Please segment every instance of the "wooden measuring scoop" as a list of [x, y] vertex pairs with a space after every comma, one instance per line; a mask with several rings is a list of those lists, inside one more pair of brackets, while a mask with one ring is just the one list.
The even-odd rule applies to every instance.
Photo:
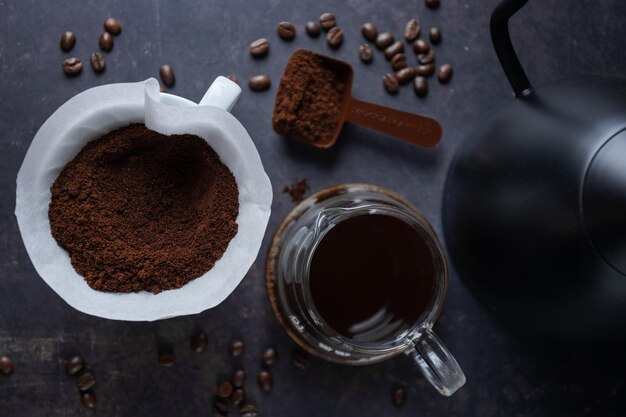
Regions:
[[[292, 139], [312, 145], [319, 148], [328, 148], [336, 142], [342, 127], [346, 121], [366, 127], [422, 147], [434, 147], [440, 140], [442, 133], [441, 125], [435, 119], [386, 107], [356, 99], [351, 96], [353, 77], [353, 68], [346, 62], [310, 51], [301, 49], [294, 52], [287, 65], [279, 86], [274, 109], [273, 125], [276, 132]], [[331, 114], [329, 118], [337, 120], [336, 128], [321, 137], [319, 131], [300, 129], [291, 129], [291, 124], [308, 117], [306, 107], [311, 107], [309, 102], [305, 107], [300, 101], [316, 97], [305, 90], [313, 87], [307, 85], [304, 91], [291, 91], [294, 74], [299, 77], [304, 71], [289, 71], [302, 64], [301, 59], [308, 57], [316, 57], [315, 61], [321, 66], [331, 70], [335, 75], [339, 82], [343, 84], [341, 103], [337, 108], [337, 114]], [[285, 96], [291, 100], [290, 112], [293, 108], [293, 114], [284, 115], [284, 108], [279, 104]], [[310, 124], [315, 127], [315, 122]], [[312, 83], [318, 83], [319, 79]], [[282, 113], [278, 113], [280, 107]]]

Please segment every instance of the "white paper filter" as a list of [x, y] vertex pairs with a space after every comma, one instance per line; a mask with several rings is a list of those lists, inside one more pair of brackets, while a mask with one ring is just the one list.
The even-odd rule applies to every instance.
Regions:
[[[43, 280], [72, 307], [88, 314], [110, 319], [137, 321], [151, 321], [171, 317], [198, 313], [218, 305], [234, 290], [244, 277], [257, 256], [269, 218], [272, 198], [272, 188], [254, 144], [244, 127], [228, 112], [213, 106], [176, 107], [159, 103], [159, 84], [154, 78], [142, 82], [104, 85], [84, 91], [63, 104], [39, 129], [26, 155], [17, 177], [16, 206], [15, 212], [22, 237], [32, 263]], [[50, 188], [64, 166], [90, 141], [108, 132], [132, 122], [144, 122], [148, 128], [164, 134], [194, 134], [204, 138], [233, 173], [239, 188], [240, 211], [237, 219], [238, 231], [223, 256], [210, 271], [179, 289], [165, 291], [158, 294], [143, 291], [138, 293], [110, 293], [93, 290], [74, 269], [67, 252], [59, 246], [52, 236], [48, 216], [48, 208], [51, 196]]]

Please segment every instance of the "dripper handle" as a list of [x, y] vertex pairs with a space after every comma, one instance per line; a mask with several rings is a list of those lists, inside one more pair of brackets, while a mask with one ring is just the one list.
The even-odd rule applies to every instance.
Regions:
[[228, 112], [230, 112], [236, 103], [242, 92], [241, 87], [236, 83], [223, 76], [218, 76], [211, 85], [199, 103], [200, 106], [204, 106], [208, 105], [220, 108]]
[[458, 363], [439, 338], [430, 328], [424, 328], [420, 333], [418, 337], [412, 340], [413, 347], [407, 352], [412, 358], [424, 376], [433, 386], [439, 393], [447, 397], [450, 396], [465, 384], [466, 378]]
[[353, 98], [351, 98], [347, 108], [346, 120], [352, 123], [360, 125], [403, 140], [413, 144], [428, 148], [433, 147], [438, 144], [442, 135], [442, 129], [440, 124], [435, 120], [431, 118], [386, 107]]

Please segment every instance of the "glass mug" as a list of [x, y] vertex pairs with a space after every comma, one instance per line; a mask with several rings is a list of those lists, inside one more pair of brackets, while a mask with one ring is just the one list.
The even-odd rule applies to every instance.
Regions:
[[[409, 355], [429, 382], [441, 395], [450, 396], [465, 383], [465, 376], [454, 358], [432, 330], [432, 326], [442, 311], [447, 291], [447, 267], [444, 252], [434, 230], [418, 210], [395, 193], [379, 187], [362, 184], [349, 184], [331, 187], [314, 194], [296, 207], [279, 226], [269, 250], [266, 268], [266, 286], [272, 308], [279, 322], [294, 342], [308, 352], [331, 362], [354, 365], [361, 365], [379, 362], [402, 353]], [[310, 267], [316, 248], [329, 231], [338, 224], [353, 217], [372, 214], [391, 216], [403, 221], [414, 228], [426, 244], [433, 264], [434, 286], [433, 295], [417, 320], [397, 333], [379, 340], [369, 341], [356, 340], [338, 332], [327, 323], [316, 308], [310, 286]], [[351, 308], [346, 300], [345, 309]], [[354, 294], [358, 298], [358, 287]]]

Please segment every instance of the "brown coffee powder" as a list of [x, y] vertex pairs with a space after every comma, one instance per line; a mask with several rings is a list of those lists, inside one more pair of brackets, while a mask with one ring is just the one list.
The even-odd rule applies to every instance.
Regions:
[[103, 291], [122, 292], [150, 291], [154, 293], [180, 287], [210, 270], [221, 257], [239, 228], [236, 221], [239, 210], [238, 189], [234, 176], [202, 138], [190, 134], [166, 136], [150, 130], [141, 124], [133, 124], [110, 132], [89, 143], [66, 165], [53, 185], [49, 216], [53, 236], [69, 253], [72, 264], [92, 288]]
[[342, 99], [345, 86], [337, 73], [330, 68], [318, 57], [310, 51], [299, 50], [292, 55], [282, 76], [276, 97], [272, 122], [274, 130], [279, 134], [302, 141], [321, 144], [328, 143], [333, 137], [341, 122], [342, 112]]

